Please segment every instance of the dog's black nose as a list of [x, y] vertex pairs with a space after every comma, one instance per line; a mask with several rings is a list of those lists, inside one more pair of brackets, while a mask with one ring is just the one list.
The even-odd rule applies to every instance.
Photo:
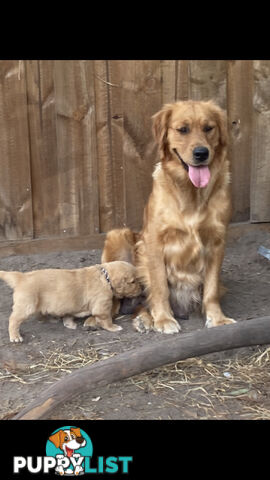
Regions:
[[84, 439], [81, 435], [80, 437], [76, 437], [76, 441], [80, 444], [83, 443]]
[[197, 162], [201, 162], [207, 159], [209, 155], [209, 151], [207, 147], [201, 146], [194, 148], [193, 152], [193, 156], [194, 158]]

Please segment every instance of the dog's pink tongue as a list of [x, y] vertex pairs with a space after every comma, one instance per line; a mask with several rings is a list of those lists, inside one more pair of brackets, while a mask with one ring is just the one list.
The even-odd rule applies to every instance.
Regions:
[[194, 167], [189, 165], [189, 172], [188, 170], [189, 177], [195, 187], [200, 188], [206, 187], [209, 182], [211, 174], [209, 169], [208, 166], [202, 166]]
[[66, 452], [68, 457], [71, 457], [73, 454], [73, 449], [71, 449], [68, 447], [66, 447]]

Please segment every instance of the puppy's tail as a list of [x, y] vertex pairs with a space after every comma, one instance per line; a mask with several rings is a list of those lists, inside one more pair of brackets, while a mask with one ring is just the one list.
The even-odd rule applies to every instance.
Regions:
[[140, 234], [135, 232], [128, 228], [121, 229], [115, 229], [108, 232], [106, 238], [104, 248], [102, 254], [101, 262], [104, 263], [120, 260], [121, 261], [125, 261], [134, 264], [135, 262], [135, 243], [139, 240]]
[[4, 271], [0, 271], [0, 278], [6, 282], [11, 288], [15, 288], [18, 283], [22, 278], [23, 277], [23, 273], [14, 271], [12, 272]]

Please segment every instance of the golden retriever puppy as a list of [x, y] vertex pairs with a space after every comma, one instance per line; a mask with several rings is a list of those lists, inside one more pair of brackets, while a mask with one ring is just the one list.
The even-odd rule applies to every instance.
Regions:
[[[97, 324], [109, 331], [117, 331], [123, 328], [112, 323], [113, 307], [113, 300], [128, 297], [135, 297], [141, 293], [141, 288], [137, 278], [136, 268], [129, 263], [122, 261], [117, 261], [74, 270], [48, 269], [34, 271], [25, 273], [0, 271], [0, 278], [6, 282], [14, 291], [13, 296], [13, 309], [9, 319], [9, 334], [11, 342], [23, 342], [19, 329], [21, 323], [34, 313], [49, 314], [61, 317], [68, 315], [76, 317], [93, 316], [85, 320], [85, 325]], [[73, 328], [69, 318], [65, 321], [69, 327]]]
[[147, 303], [151, 316], [145, 311], [140, 315], [149, 328], [152, 321], [155, 330], [166, 333], [174, 333], [180, 331], [180, 326], [174, 317], [180, 318], [188, 314], [196, 304], [201, 304], [206, 317], [206, 326], [210, 327], [235, 322], [223, 314], [219, 302], [220, 292], [219, 277], [224, 254], [226, 232], [231, 213], [230, 179], [229, 166], [227, 155], [227, 133], [225, 112], [211, 101], [182, 101], [172, 104], [168, 104], [153, 116], [153, 132], [159, 147], [160, 161], [156, 166], [153, 175], [153, 188], [144, 211], [143, 226], [136, 243], [130, 244], [131, 232], [127, 229], [111, 231], [107, 236], [101, 261], [110, 261], [112, 254], [115, 261], [119, 253], [124, 261], [133, 257], [147, 294]]

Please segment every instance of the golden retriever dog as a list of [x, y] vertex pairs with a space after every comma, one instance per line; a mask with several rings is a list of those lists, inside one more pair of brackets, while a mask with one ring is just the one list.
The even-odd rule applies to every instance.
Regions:
[[[45, 269], [25, 273], [0, 271], [0, 278], [6, 282], [14, 291], [13, 296], [13, 309], [9, 319], [9, 334], [11, 342], [23, 342], [19, 329], [21, 323], [34, 313], [48, 314], [63, 317], [69, 327], [74, 328], [68, 315], [75, 317], [84, 317], [88, 315], [93, 316], [85, 320], [84, 325], [88, 326], [99, 325], [105, 329], [111, 331], [122, 330], [122, 327], [112, 322], [112, 317], [118, 307], [119, 299], [126, 297], [130, 298], [137, 296], [141, 293], [141, 288], [137, 278], [136, 269], [132, 264], [122, 261], [116, 261], [79, 269], [68, 270], [62, 269]], [[113, 304], [113, 299], [117, 300], [116, 305]]]
[[[221, 267], [224, 255], [226, 231], [231, 214], [230, 176], [227, 154], [227, 133], [225, 112], [212, 101], [179, 101], [165, 106], [153, 116], [153, 132], [159, 148], [160, 160], [153, 173], [153, 188], [144, 211], [142, 231], [135, 236], [129, 229], [112, 230], [107, 235], [101, 261], [123, 260], [132, 261], [136, 265], [147, 295], [147, 303], [151, 316], [142, 310], [140, 317], [148, 328], [151, 324], [156, 331], [170, 334], [180, 331], [180, 325], [174, 317], [180, 318], [187, 315], [195, 305], [200, 304], [205, 315], [207, 327], [232, 323], [234, 320], [225, 316], [221, 309], [219, 300], [221, 292], [219, 280]], [[136, 243], [131, 241], [136, 237]]]

